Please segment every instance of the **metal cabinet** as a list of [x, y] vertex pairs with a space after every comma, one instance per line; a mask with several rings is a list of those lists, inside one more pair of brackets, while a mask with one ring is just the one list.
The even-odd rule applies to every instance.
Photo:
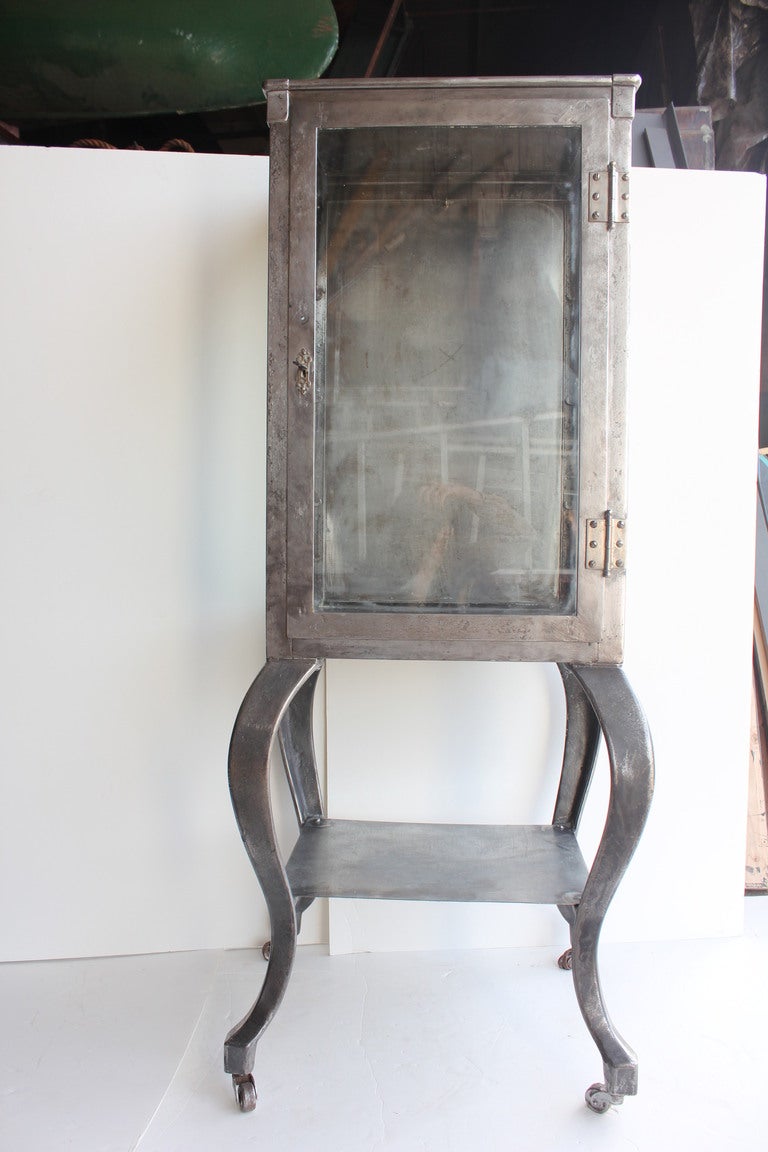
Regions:
[[[267, 664], [246, 697], [233, 733], [229, 776], [239, 828], [268, 902], [273, 936], [265, 985], [251, 1013], [226, 1040], [226, 1062], [244, 1110], [256, 1101], [251, 1072], [256, 1041], [280, 1001], [290, 971], [300, 914], [317, 895], [373, 898], [522, 900], [557, 904], [571, 928], [572, 946], [562, 964], [572, 966], [579, 1003], [604, 1059], [605, 1082], [588, 1090], [589, 1105], [600, 1111], [636, 1090], [636, 1062], [606, 1016], [597, 978], [596, 949], [601, 921], [639, 836], [651, 798], [652, 756], [645, 719], [621, 669], [626, 548], [625, 419], [630, 137], [637, 77], [275, 82], [266, 86], [271, 137], [269, 330]], [[522, 828], [391, 824], [327, 819], [318, 786], [311, 733], [311, 702], [318, 670], [326, 657], [558, 661], [569, 707], [563, 775], [551, 825]], [[586, 867], [575, 835], [602, 729], [608, 748], [614, 783], [606, 833], [591, 871]], [[279, 741], [296, 805], [301, 834], [290, 861], [282, 863], [274, 836], [266, 777], [270, 746]]]

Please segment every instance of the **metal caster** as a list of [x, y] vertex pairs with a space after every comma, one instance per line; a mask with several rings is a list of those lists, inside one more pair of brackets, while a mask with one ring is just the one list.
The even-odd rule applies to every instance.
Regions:
[[591, 1110], [599, 1114], [605, 1113], [612, 1105], [616, 1106], [622, 1104], [624, 1096], [610, 1093], [606, 1090], [605, 1085], [601, 1083], [595, 1083], [588, 1088], [585, 1094], [585, 1099], [586, 1103]]
[[263, 945], [261, 950], [264, 960], [269, 961], [271, 953], [271, 941], [267, 940]]
[[232, 1076], [233, 1087], [238, 1106], [241, 1112], [247, 1113], [252, 1111], [256, 1108], [257, 1096], [253, 1076], [249, 1073], [245, 1074], [237, 1074]]
[[557, 960], [558, 967], [563, 970], [569, 971], [572, 970], [573, 964], [573, 949], [568, 947]]

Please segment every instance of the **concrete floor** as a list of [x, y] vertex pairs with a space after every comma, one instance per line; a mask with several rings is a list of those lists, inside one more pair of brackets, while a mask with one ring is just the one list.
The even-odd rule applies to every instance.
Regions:
[[602, 1076], [600, 1060], [578, 1012], [570, 976], [558, 969], [551, 949], [467, 951], [328, 957], [321, 948], [301, 948], [284, 1004], [259, 1045], [255, 1073], [259, 1101], [254, 1114], [239, 1114], [220, 1058], [223, 1035], [250, 1005], [266, 967], [257, 952], [204, 952], [0, 966], [0, 1146], [3, 1152], [231, 1152], [255, 1148], [286, 1152], [309, 1147], [329, 1152], [493, 1152], [589, 1149], [593, 1152], [763, 1149], [765, 1138], [764, 1102], [768, 1071], [768, 897], [747, 899], [745, 936], [736, 939], [606, 946], [601, 951], [602, 982], [611, 1016], [640, 1056], [640, 1094], [599, 1117], [582, 1103], [585, 1087]]

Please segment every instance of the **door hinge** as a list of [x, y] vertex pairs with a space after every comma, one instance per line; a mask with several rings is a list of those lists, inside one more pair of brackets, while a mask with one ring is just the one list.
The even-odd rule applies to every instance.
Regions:
[[615, 162], [611, 162], [605, 170], [591, 172], [589, 179], [588, 204], [588, 217], [591, 222], [604, 223], [610, 231], [617, 223], [629, 223], [630, 183], [630, 171], [620, 172]]
[[623, 573], [626, 569], [626, 517], [614, 515], [609, 509], [599, 516], [587, 519], [586, 526], [585, 564], [588, 569], [601, 571], [606, 578], [612, 572]]

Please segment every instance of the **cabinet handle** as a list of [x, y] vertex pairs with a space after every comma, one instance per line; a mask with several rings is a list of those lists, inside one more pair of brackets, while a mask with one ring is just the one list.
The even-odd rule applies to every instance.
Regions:
[[293, 362], [297, 369], [295, 380], [295, 386], [300, 396], [305, 396], [312, 390], [312, 381], [311, 372], [313, 364], [313, 359], [311, 354], [304, 348], [302, 348]]

